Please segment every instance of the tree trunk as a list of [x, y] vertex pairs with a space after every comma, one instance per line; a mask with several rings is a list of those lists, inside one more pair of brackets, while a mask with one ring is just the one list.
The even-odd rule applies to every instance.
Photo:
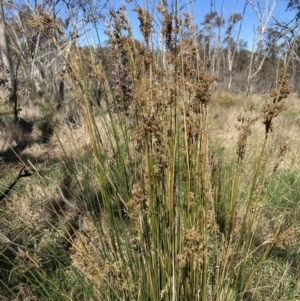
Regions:
[[230, 45], [228, 45], [228, 53], [227, 57], [228, 61], [228, 83], [227, 90], [230, 91], [232, 83], [232, 77], [233, 61], [233, 53], [230, 48]]
[[14, 116], [16, 122], [18, 119], [17, 96], [16, 91], [16, 82], [12, 63], [10, 55], [9, 47], [8, 42], [6, 26], [3, 8], [3, 2], [4, 1], [0, 0], [0, 47], [2, 63], [2, 72], [1, 76], [5, 87], [5, 97], [8, 97], [9, 101], [14, 104]]
[[39, 32], [36, 41], [35, 50], [33, 54], [32, 55], [31, 70], [30, 75], [34, 85], [35, 91], [40, 96], [42, 96], [43, 92], [41, 85], [41, 82], [44, 81], [43, 74], [42, 70], [41, 70], [40, 66], [37, 65], [37, 55], [39, 50], [40, 42], [41, 32]]
[[64, 76], [66, 71], [66, 67], [65, 64], [62, 68], [62, 75], [59, 87], [59, 97], [58, 101], [57, 110], [59, 110], [62, 106], [62, 104], [64, 100]]

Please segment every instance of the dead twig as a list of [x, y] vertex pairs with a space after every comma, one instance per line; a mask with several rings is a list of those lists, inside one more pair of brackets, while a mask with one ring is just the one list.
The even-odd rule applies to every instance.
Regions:
[[15, 180], [11, 183], [4, 193], [1, 193], [0, 198], [0, 203], [6, 198], [16, 184], [19, 180], [20, 178], [24, 177], [28, 177], [34, 175], [26, 169], [26, 166], [23, 166]]

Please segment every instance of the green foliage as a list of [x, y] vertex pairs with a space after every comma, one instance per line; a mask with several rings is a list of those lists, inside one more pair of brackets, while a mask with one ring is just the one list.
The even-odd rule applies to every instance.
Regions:
[[269, 202], [268, 206], [270, 206], [270, 210], [274, 209], [278, 212], [286, 212], [295, 208], [300, 200], [300, 193], [298, 187], [300, 179], [299, 178], [299, 170], [292, 170], [290, 171], [283, 171], [277, 175], [275, 180], [273, 180], [269, 189]]

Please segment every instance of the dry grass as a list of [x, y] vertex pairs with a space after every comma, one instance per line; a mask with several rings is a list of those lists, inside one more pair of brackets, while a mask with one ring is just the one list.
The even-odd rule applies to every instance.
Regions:
[[[280, 112], [274, 123], [274, 128], [269, 138], [270, 149], [269, 152], [270, 157], [274, 157], [282, 145], [288, 144], [288, 152], [284, 157], [280, 167], [283, 170], [299, 169], [298, 159], [299, 155], [299, 134], [298, 136], [299, 127], [296, 120], [297, 117], [291, 116], [291, 112], [296, 112], [299, 108], [298, 96], [292, 95], [286, 99], [284, 103], [280, 108]], [[211, 124], [210, 128], [212, 141], [218, 141], [222, 147], [231, 152], [235, 151], [238, 138], [238, 132], [236, 128], [238, 118], [244, 110], [245, 103], [239, 103], [239, 105], [223, 108], [212, 103], [211, 110]], [[252, 133], [247, 144], [247, 152], [249, 152], [249, 157], [254, 157], [258, 155], [257, 151], [262, 144], [265, 133], [265, 128], [262, 120], [258, 120], [253, 127]], [[248, 102], [254, 109], [254, 115], [260, 115], [263, 108], [264, 101], [260, 95], [252, 95], [250, 102]]]
[[213, 93], [212, 92], [211, 100], [212, 104], [216, 105], [215, 104], [225, 108], [235, 106], [239, 106], [244, 103], [244, 100], [242, 96], [235, 96], [228, 92], [218, 90]]

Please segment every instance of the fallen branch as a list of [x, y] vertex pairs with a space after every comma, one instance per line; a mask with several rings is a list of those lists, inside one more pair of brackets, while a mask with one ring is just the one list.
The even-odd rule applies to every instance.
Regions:
[[27, 177], [32, 176], [32, 172], [31, 174], [26, 168], [26, 166], [23, 166], [19, 173], [17, 177], [10, 185], [6, 190], [4, 193], [1, 193], [0, 198], [0, 203], [5, 199], [16, 184], [19, 180], [19, 179], [23, 177]]

